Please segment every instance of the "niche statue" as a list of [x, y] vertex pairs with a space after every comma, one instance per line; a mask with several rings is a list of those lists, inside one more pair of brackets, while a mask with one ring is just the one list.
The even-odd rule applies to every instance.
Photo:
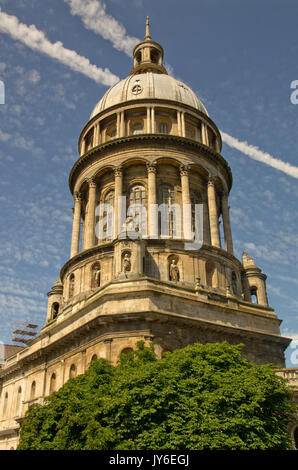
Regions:
[[169, 268], [169, 279], [174, 282], [178, 282], [180, 277], [179, 269], [177, 265], [177, 261], [173, 260], [172, 261]]
[[124, 273], [132, 271], [131, 270], [131, 266], [130, 255], [127, 253], [126, 253], [123, 259], [123, 269]]
[[93, 275], [93, 288], [95, 288], [100, 287], [101, 277], [101, 271], [99, 266], [97, 266], [94, 268]]

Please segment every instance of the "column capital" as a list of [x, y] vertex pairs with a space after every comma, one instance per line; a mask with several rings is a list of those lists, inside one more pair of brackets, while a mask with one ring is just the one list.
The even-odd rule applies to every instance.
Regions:
[[123, 173], [123, 168], [124, 167], [120, 166], [114, 169], [114, 176], [117, 177], [121, 177]]
[[94, 187], [93, 188], [97, 186], [96, 182], [94, 177], [92, 177], [87, 180], [87, 181], [89, 185], [89, 189], [90, 188]]
[[148, 173], [152, 173], [156, 174], [157, 170], [157, 164], [154, 162], [148, 162], [146, 163], [147, 171]]
[[181, 164], [179, 169], [180, 171], [180, 175], [183, 176], [187, 176], [189, 175], [190, 167], [189, 165], [185, 165]]
[[208, 176], [208, 185], [210, 185], [214, 186], [214, 178], [210, 173]]
[[74, 197], [75, 201], [79, 201], [78, 202], [82, 200], [82, 195], [79, 191], [75, 191], [77, 192], [74, 192]]

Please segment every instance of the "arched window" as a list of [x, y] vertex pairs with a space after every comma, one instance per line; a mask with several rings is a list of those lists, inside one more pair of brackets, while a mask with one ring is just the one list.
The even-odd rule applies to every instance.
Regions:
[[69, 280], [69, 299], [70, 299], [74, 296], [75, 282], [75, 275], [73, 274], [71, 274]]
[[166, 184], [160, 184], [158, 195], [159, 205], [163, 206], [159, 212], [159, 230], [160, 236], [166, 238], [170, 238], [174, 237], [177, 233], [176, 220], [175, 196], [173, 186]]
[[257, 291], [257, 287], [255, 286], [251, 286], [250, 288], [251, 300], [253, 303], [258, 304]]
[[133, 350], [131, 347], [127, 347], [125, 348], [121, 351], [120, 355], [125, 354], [131, 353]]
[[54, 302], [52, 305], [52, 319], [56, 319], [58, 315], [59, 309], [59, 304], [58, 302]]
[[54, 372], [51, 376], [50, 381], [50, 388], [49, 392], [50, 394], [56, 391], [56, 375]]
[[132, 134], [135, 135], [142, 134], [143, 132], [143, 124], [140, 122], [135, 122], [132, 126]]
[[96, 289], [96, 288], [100, 287], [101, 281], [101, 268], [100, 263], [96, 262], [98, 263], [93, 264], [91, 271], [92, 281], [91, 280], [91, 285], [92, 289]]
[[132, 231], [139, 232], [144, 236], [146, 235], [146, 213], [146, 192], [145, 188], [141, 185], [135, 185], [130, 189], [129, 196], [129, 206], [127, 212], [128, 218], [127, 229]]
[[169, 127], [167, 123], [166, 122], [162, 122], [160, 123], [159, 124], [159, 128], [158, 126], [159, 133], [164, 134], [168, 134], [169, 132]]
[[206, 280], [207, 286], [212, 287], [216, 287], [216, 270], [215, 266], [213, 262], [208, 261], [206, 264]]
[[22, 393], [22, 389], [20, 386], [18, 389], [16, 401], [16, 406], [15, 415], [18, 416], [20, 415], [21, 399]]
[[92, 362], [98, 359], [96, 354], [93, 354], [92, 359], [91, 357], [91, 362]]
[[298, 426], [297, 426], [294, 431], [293, 435], [294, 439], [294, 444], [297, 451], [298, 449]]
[[73, 378], [76, 377], [77, 373], [77, 369], [75, 365], [76, 364], [72, 364], [70, 368], [69, 374], [69, 378]]
[[30, 398], [30, 400], [34, 400], [36, 395], [36, 383], [34, 380], [31, 385]]
[[114, 190], [110, 190], [104, 197], [103, 203], [100, 208], [99, 232], [98, 237], [99, 235], [99, 240], [107, 241], [108, 240], [112, 240], [114, 235]]
[[[196, 221], [196, 205], [202, 204], [202, 199], [200, 193], [196, 191], [191, 191], [191, 195], [190, 193], [191, 199], [191, 204], [192, 220], [192, 224], [191, 229], [192, 227], [192, 232], [195, 233], [196, 227], [195, 225]], [[200, 222], [198, 221], [197, 221], [198, 223]], [[198, 229], [200, 228], [198, 227], [197, 227]]]

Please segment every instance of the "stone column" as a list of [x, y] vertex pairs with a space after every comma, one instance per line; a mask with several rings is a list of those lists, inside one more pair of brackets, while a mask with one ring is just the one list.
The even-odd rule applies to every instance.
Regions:
[[222, 213], [223, 223], [225, 242], [225, 248], [229, 253], [233, 254], [233, 245], [231, 228], [228, 201], [228, 195], [225, 191], [222, 196]]
[[152, 107], [151, 112], [151, 132], [154, 133], [156, 132], [155, 114], [155, 109], [156, 108]]
[[99, 145], [99, 136], [100, 124], [98, 123], [96, 123], [94, 127], [94, 145], [95, 147]]
[[147, 107], [147, 133], [151, 134], [151, 108], [149, 107]]
[[183, 231], [184, 239], [189, 240], [192, 238], [191, 235], [192, 232], [191, 227], [192, 216], [191, 203], [190, 193], [189, 176], [189, 167], [186, 165], [180, 165], [181, 186], [182, 190], [183, 220]]
[[124, 111], [121, 112], [120, 121], [120, 137], [124, 137], [125, 133], [125, 118]]
[[147, 162], [148, 182], [148, 234], [150, 238], [158, 238], [158, 214], [157, 206], [156, 183], [156, 173], [157, 169], [156, 164]]
[[120, 112], [117, 113], [116, 128], [116, 138], [119, 138], [120, 136]]
[[209, 218], [210, 226], [211, 242], [212, 246], [215, 246], [219, 248], [221, 247], [220, 244], [219, 222], [218, 219], [216, 201], [216, 194], [215, 190], [214, 181], [212, 177], [210, 175], [208, 182], [208, 198]]
[[74, 195], [74, 202], [75, 202], [73, 214], [73, 229], [72, 233], [71, 250], [70, 256], [71, 258], [79, 253], [80, 230], [81, 212], [81, 204], [82, 202], [80, 193], [76, 192]]
[[206, 126], [202, 121], [201, 126], [202, 142], [204, 145], [208, 145], [207, 137], [206, 132]]
[[185, 120], [185, 113], [183, 112], [181, 112], [181, 120], [182, 136], [185, 137], [186, 135]]
[[86, 142], [85, 137], [82, 138], [81, 147], [81, 156], [85, 154], [86, 148]]
[[88, 207], [88, 211], [86, 217], [86, 232], [85, 249], [93, 248], [95, 241], [95, 220], [96, 198], [96, 191], [97, 187], [95, 181], [91, 178], [89, 181], [89, 192]]
[[100, 122], [98, 122], [98, 144], [99, 146], [102, 142], [101, 126]]
[[114, 188], [115, 186], [114, 195], [114, 238], [117, 238], [119, 234], [122, 231], [121, 226], [121, 209], [122, 209], [120, 200], [118, 198], [122, 196], [123, 188], [123, 171], [122, 167], [119, 167], [114, 170], [115, 179]]
[[177, 111], [177, 119], [178, 135], [180, 136], [182, 135], [181, 126], [181, 115], [180, 111]]

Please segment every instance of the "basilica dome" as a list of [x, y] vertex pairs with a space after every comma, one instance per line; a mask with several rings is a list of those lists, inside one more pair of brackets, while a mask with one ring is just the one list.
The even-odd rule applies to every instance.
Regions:
[[209, 117], [207, 110], [200, 100], [191, 88], [182, 82], [168, 75], [167, 71], [163, 64], [163, 58], [164, 52], [162, 46], [151, 39], [149, 28], [149, 21], [147, 17], [146, 31], [146, 35], [144, 40], [136, 45], [133, 52], [134, 62], [134, 66], [128, 77], [122, 80], [109, 89], [102, 98], [96, 105], [90, 117], [90, 120], [103, 111], [113, 106], [128, 102], [136, 102], [140, 100], [165, 100], [192, 107]]
[[146, 99], [171, 100], [192, 107], [208, 116], [207, 110], [192, 89], [180, 81], [166, 74], [150, 72], [144, 73], [132, 74], [109, 89], [95, 107], [90, 118], [91, 119], [99, 113], [115, 105], [126, 102]]

